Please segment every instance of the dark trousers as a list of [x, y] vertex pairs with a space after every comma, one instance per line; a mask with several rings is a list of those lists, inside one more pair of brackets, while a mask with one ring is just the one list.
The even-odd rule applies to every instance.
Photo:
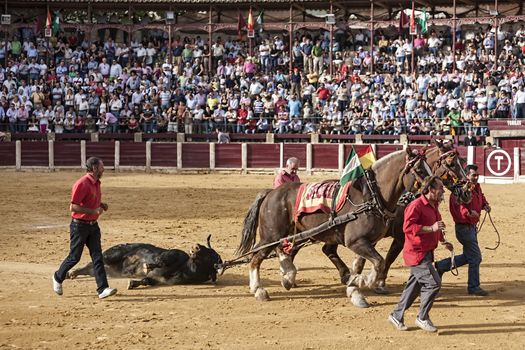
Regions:
[[79, 262], [81, 258], [84, 246], [87, 246], [92, 260], [97, 286], [97, 292], [100, 294], [104, 289], [108, 287], [108, 283], [103, 261], [101, 245], [101, 234], [98, 224], [91, 225], [81, 223], [71, 222], [70, 227], [70, 252], [54, 275], [56, 281], [62, 283], [65, 279], [68, 271], [74, 267]]
[[404, 312], [410, 307], [419, 294], [420, 296], [420, 306], [418, 315], [418, 319], [425, 320], [429, 318], [429, 312], [438, 293], [441, 287], [441, 280], [432, 263], [432, 252], [428, 252], [419, 265], [410, 267], [411, 274], [402, 293], [400, 300], [398, 304], [392, 313], [397, 320], [403, 321], [404, 317]]
[[[480, 266], [482, 259], [482, 257], [477, 238], [477, 232], [476, 225], [460, 224], [456, 224], [455, 227], [456, 237], [463, 247], [463, 253], [454, 257], [455, 266], [458, 267], [468, 264], [468, 291], [473, 292], [480, 288]], [[451, 258], [446, 258], [436, 263], [437, 267], [440, 272], [450, 271], [451, 267]]]

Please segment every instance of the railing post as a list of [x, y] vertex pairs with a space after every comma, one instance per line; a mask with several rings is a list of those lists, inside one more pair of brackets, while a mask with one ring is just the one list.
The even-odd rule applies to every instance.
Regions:
[[344, 144], [338, 144], [338, 167], [339, 177], [341, 177], [342, 172], [344, 168], [345, 163], [344, 154]]
[[468, 146], [467, 149], [467, 164], [474, 164], [475, 154], [475, 147], [473, 146]]
[[82, 169], [86, 169], [86, 142], [85, 140], [81, 140], [80, 142], [81, 152], [81, 167]]
[[134, 142], [135, 142], [139, 143], [143, 141], [143, 136], [142, 138], [143, 134], [140, 132], [136, 132], [138, 133], [134, 133]]
[[22, 151], [21, 146], [21, 141], [19, 140], [17, 140], [15, 144], [16, 152], [16, 157], [15, 155], [16, 160], [15, 162], [16, 166], [16, 170], [19, 171], [21, 170], [21, 155]]
[[54, 142], [53, 140], [49, 140], [48, 143], [48, 166], [50, 170], [54, 170]]
[[363, 144], [363, 141], [362, 134], [355, 134], [355, 144]]
[[241, 168], [244, 173], [248, 172], [247, 171], [248, 163], [248, 152], [247, 145], [246, 143], [242, 143], [241, 146]]
[[319, 134], [317, 133], [312, 133], [310, 136], [310, 142], [315, 144], [318, 143], [319, 143]]
[[284, 143], [281, 142], [280, 144], [279, 155], [280, 164], [280, 168], [283, 168], [285, 163], [284, 156]]
[[[182, 169], [182, 151], [183, 143], [181, 142], [177, 142], [177, 169], [180, 170]], [[178, 133], [177, 136], [179, 135]]]
[[266, 143], [275, 143], [275, 135], [272, 133], [266, 133]]
[[312, 175], [312, 160], [313, 162], [312, 144], [310, 143], [309, 142], [306, 146], [306, 171], [307, 175]]
[[210, 142], [209, 145], [209, 162], [210, 170], [214, 170], [216, 166], [215, 148], [215, 144], [214, 142]]
[[147, 141], [146, 144], [146, 171], [149, 172], [151, 171], [151, 149], [152, 143], [151, 141]]
[[114, 158], [114, 168], [116, 172], [119, 170], [120, 164], [120, 141], [115, 141]]

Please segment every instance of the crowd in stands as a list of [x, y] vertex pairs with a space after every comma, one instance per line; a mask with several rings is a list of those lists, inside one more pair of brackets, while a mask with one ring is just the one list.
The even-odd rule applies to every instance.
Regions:
[[[109, 39], [92, 43], [77, 33], [62, 35], [49, 41], [22, 32], [0, 45], [0, 131], [73, 133], [160, 132], [210, 133], [218, 130], [237, 133], [268, 133], [376, 134], [455, 135], [464, 134], [487, 135], [487, 121], [491, 118], [525, 118], [525, 98], [523, 69], [525, 62], [525, 30], [523, 25], [514, 33], [491, 29], [457, 33], [455, 66], [451, 47], [453, 42], [450, 32], [433, 30], [412, 40], [406, 35], [390, 35], [377, 30], [372, 61], [369, 32], [337, 30], [332, 48], [333, 75], [329, 73], [330, 42], [328, 32], [297, 34], [292, 46], [293, 72], [289, 72], [288, 37], [264, 32], [252, 41], [251, 52], [246, 38], [216, 36], [211, 48], [200, 36], [176, 37], [169, 51], [166, 37], [149, 37], [142, 41], [132, 41], [130, 46]], [[370, 66], [374, 60], [374, 71], [371, 75]], [[498, 52], [494, 51], [496, 39]]]

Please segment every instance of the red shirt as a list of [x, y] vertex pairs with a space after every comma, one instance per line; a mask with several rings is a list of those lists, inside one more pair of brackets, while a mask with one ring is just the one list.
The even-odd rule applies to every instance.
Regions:
[[451, 195], [449, 202], [450, 211], [454, 221], [457, 224], [465, 224], [474, 225], [478, 223], [480, 217], [469, 217], [469, 213], [473, 210], [481, 214], [481, 211], [488, 203], [483, 193], [479, 184], [476, 184], [472, 193], [472, 201], [468, 204], [458, 203], [456, 197]]
[[297, 174], [288, 174], [285, 170], [281, 170], [275, 178], [274, 180], [273, 187], [274, 189], [278, 187], [287, 182], [300, 182], [300, 180]]
[[403, 228], [405, 235], [405, 241], [403, 249], [403, 255], [406, 266], [415, 266], [419, 264], [428, 252], [432, 252], [437, 247], [438, 241], [442, 240], [443, 236], [441, 231], [430, 233], [418, 233], [423, 226], [431, 226], [437, 221], [441, 221], [441, 216], [438, 209], [433, 207], [425, 196], [422, 195], [407, 206], [404, 213], [404, 223]]
[[[100, 207], [101, 203], [101, 197], [100, 182], [99, 180], [95, 180], [91, 174], [86, 174], [78, 180], [75, 183], [72, 188], [71, 203], [92, 209], [96, 209]], [[89, 221], [97, 220], [99, 215], [95, 214], [91, 215], [72, 212], [72, 218]]]

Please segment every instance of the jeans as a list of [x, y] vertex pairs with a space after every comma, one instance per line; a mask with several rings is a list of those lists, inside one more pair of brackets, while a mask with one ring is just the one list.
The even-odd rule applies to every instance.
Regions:
[[108, 283], [103, 261], [103, 258], [101, 246], [101, 234], [98, 224], [91, 225], [82, 223], [71, 222], [70, 227], [70, 250], [69, 254], [62, 263], [57, 271], [55, 272], [54, 277], [57, 282], [62, 283], [65, 279], [68, 271], [72, 269], [80, 260], [83, 252], [84, 244], [88, 247], [92, 261], [97, 285], [97, 293], [99, 294], [106, 288], [108, 288]]
[[[475, 225], [457, 224], [455, 226], [456, 236], [458, 240], [463, 246], [463, 253], [454, 257], [456, 267], [459, 267], [468, 264], [468, 291], [474, 291], [480, 287], [479, 267], [482, 260], [481, 253], [477, 239], [477, 231]], [[443, 272], [450, 271], [451, 267], [451, 259], [447, 258], [436, 263], [438, 271]]]

